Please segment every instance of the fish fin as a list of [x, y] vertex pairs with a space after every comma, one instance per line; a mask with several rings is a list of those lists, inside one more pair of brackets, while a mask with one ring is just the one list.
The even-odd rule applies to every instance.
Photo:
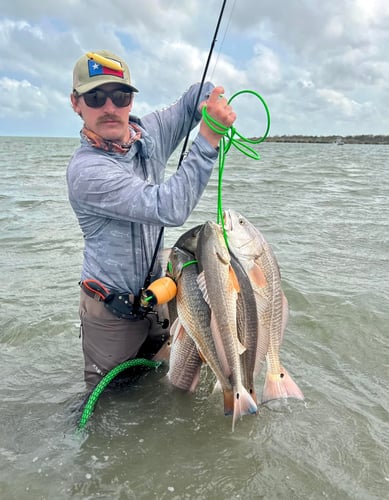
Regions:
[[164, 343], [157, 352], [152, 358], [152, 360], [157, 361], [162, 361], [169, 362], [172, 344], [175, 342], [180, 332], [180, 329], [184, 329], [183, 328], [177, 317], [177, 319], [173, 323], [170, 330], [170, 334], [168, 339]]
[[212, 391], [212, 394], [222, 392], [222, 388], [221, 384], [219, 380], [217, 380]]
[[253, 398], [242, 385], [240, 392], [235, 390], [234, 393], [234, 408], [233, 413], [232, 432], [234, 431], [235, 423], [237, 419], [245, 415], [250, 414], [256, 414], [258, 410], [257, 404], [255, 402]]
[[238, 294], [240, 291], [240, 287], [238, 279], [234, 270], [230, 264], [229, 269], [229, 282], [232, 290], [235, 290]]
[[181, 338], [182, 336], [185, 332], [184, 328], [179, 318], [177, 317], [173, 323], [170, 328], [170, 335], [172, 344], [174, 344], [175, 343], [177, 339]]
[[242, 355], [247, 350], [245, 346], [238, 340], [237, 341], [238, 347], [238, 351], [239, 355]]
[[250, 384], [245, 384], [244, 386], [249, 394], [252, 398], [255, 403], [258, 407], [258, 401], [256, 391], [254, 385], [254, 383]]
[[250, 279], [254, 284], [260, 288], [264, 288], [268, 285], [267, 280], [263, 271], [260, 266], [256, 263], [249, 269], [248, 275]]
[[168, 338], [156, 353], [152, 358], [152, 360], [157, 361], [162, 361], [168, 363], [170, 359], [171, 346], [172, 342], [170, 338]]
[[222, 336], [218, 327], [215, 315], [212, 311], [211, 314], [211, 319], [210, 326], [215, 347], [217, 355], [219, 359], [220, 364], [224, 374], [228, 377], [230, 376], [231, 372], [227, 358], [222, 338]]
[[266, 374], [263, 392], [262, 397], [262, 403], [265, 403], [271, 400], [277, 399], [288, 398], [294, 398], [302, 400], [304, 399], [303, 393], [285, 369], [281, 368], [281, 372], [277, 374], [270, 373], [269, 370]]
[[191, 384], [188, 390], [193, 393], [195, 392], [199, 383], [200, 379], [200, 375], [202, 364], [199, 364], [198, 368], [197, 368], [195, 373]]
[[197, 283], [200, 290], [206, 303], [210, 308], [210, 302], [206, 285], [205, 274], [203, 270], [197, 277]]

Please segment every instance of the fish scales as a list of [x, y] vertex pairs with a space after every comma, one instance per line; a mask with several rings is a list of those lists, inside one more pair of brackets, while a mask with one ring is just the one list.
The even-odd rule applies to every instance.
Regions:
[[197, 347], [193, 340], [187, 333], [177, 318], [171, 328], [171, 336], [172, 334], [170, 357], [169, 370], [167, 376], [172, 385], [183, 390], [194, 392], [198, 384], [200, 377], [200, 372], [202, 361], [198, 353]]

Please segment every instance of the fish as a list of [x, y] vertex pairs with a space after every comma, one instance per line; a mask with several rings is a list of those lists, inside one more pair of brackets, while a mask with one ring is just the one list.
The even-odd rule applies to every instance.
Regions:
[[211, 313], [209, 307], [204, 299], [201, 291], [197, 283], [198, 273], [197, 263], [193, 258], [193, 254], [183, 248], [173, 247], [170, 255], [171, 273], [177, 284], [177, 290], [176, 301], [178, 320], [187, 334], [194, 342], [201, 358], [206, 362], [214, 374], [220, 385], [223, 392], [224, 402], [224, 410], [226, 414], [231, 413], [233, 408], [233, 394], [231, 384], [223, 369], [218, 357], [210, 325], [211, 323]]
[[177, 317], [171, 327], [171, 346], [169, 362], [169, 369], [166, 376], [172, 385], [180, 389], [194, 393], [200, 380], [200, 373], [203, 362], [198, 352], [197, 347], [192, 338], [188, 335]]
[[197, 257], [199, 270], [198, 285], [211, 311], [211, 329], [217, 352], [225, 373], [227, 373], [233, 390], [233, 412], [232, 431], [237, 419], [246, 414], [256, 414], [257, 406], [254, 400], [242, 383], [240, 360], [240, 355], [244, 352], [245, 348], [239, 341], [237, 330], [237, 305], [239, 286], [237, 277], [232, 267], [230, 255], [227, 248], [220, 225], [208, 220], [200, 229], [195, 256]]
[[[166, 269], [166, 274], [169, 275], [176, 280], [174, 276], [171, 276], [171, 269], [170, 271], [168, 266], [171, 266], [170, 257], [173, 247], [182, 249], [191, 254], [193, 260], [195, 259], [194, 252], [197, 246], [198, 233], [203, 225], [198, 225], [193, 227], [188, 230], [178, 238], [172, 248], [166, 249], [163, 250], [164, 262], [164, 266], [162, 267]], [[168, 308], [170, 324], [173, 324], [177, 316], [177, 308], [176, 297], [168, 302]], [[181, 273], [181, 269], [175, 269], [176, 276]]]
[[256, 296], [258, 317], [260, 328], [260, 334], [258, 338], [256, 367], [254, 372], [258, 373], [265, 359], [266, 359], [267, 368], [261, 402], [265, 403], [274, 399], [293, 397], [299, 399], [304, 399], [302, 391], [282, 365], [280, 359], [280, 350], [288, 318], [288, 303], [281, 286], [281, 275], [278, 263], [270, 246], [261, 232], [243, 216], [234, 210], [230, 209], [224, 211], [223, 217], [229, 249], [238, 258], [250, 279]]
[[258, 336], [258, 327], [259, 329], [255, 296], [250, 280], [239, 260], [230, 251], [231, 263], [232, 267], [238, 279], [240, 290], [238, 293], [237, 306], [237, 332], [240, 343], [245, 346], [245, 350], [240, 356], [241, 363], [242, 383], [257, 404], [257, 398], [254, 381], [254, 373], [256, 361], [256, 356]]

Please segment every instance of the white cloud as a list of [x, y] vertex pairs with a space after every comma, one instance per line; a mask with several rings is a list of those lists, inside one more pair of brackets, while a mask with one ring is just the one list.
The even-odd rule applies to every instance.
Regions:
[[[389, 45], [389, 4], [384, 0], [337, 0], [301, 2], [286, 2], [282, 0], [264, 0], [259, 7], [256, 0], [241, 2], [228, 2], [217, 39], [208, 75], [215, 83], [223, 85], [229, 95], [246, 88], [259, 92], [267, 100], [272, 116], [272, 133], [340, 134], [357, 133], [386, 133], [389, 128], [389, 119], [383, 111], [389, 105], [389, 67], [386, 50]], [[53, 135], [78, 134], [78, 120], [72, 114], [69, 104], [72, 68], [77, 58], [86, 51], [107, 48], [125, 57], [129, 64], [134, 82], [141, 90], [135, 101], [135, 113], [141, 114], [174, 101], [191, 83], [201, 78], [220, 8], [219, 2], [201, 0], [140, 2], [136, 0], [112, 0], [108, 6], [104, 0], [67, 0], [32, 2], [25, 0], [13, 0], [2, 7], [0, 19], [0, 57], [1, 113], [14, 116], [0, 124], [0, 134], [17, 134], [21, 130], [28, 134]], [[243, 99], [234, 103], [240, 114], [239, 121], [249, 128], [257, 124], [258, 107]]]
[[0, 80], [0, 118], [6, 118], [14, 115], [15, 111], [17, 111], [20, 119], [25, 120], [26, 118], [43, 117], [47, 114], [48, 108], [48, 99], [39, 88], [34, 86], [29, 82], [25, 80], [19, 81], [5, 77]]
[[337, 91], [330, 89], [318, 89], [318, 95], [323, 98], [325, 104], [329, 104], [333, 109], [334, 112], [339, 111], [343, 114], [350, 117], [356, 114], [361, 105]]

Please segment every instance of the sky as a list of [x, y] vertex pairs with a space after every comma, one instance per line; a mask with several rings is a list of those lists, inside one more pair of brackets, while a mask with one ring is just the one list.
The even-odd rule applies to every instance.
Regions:
[[[193, 82], [201, 81], [223, 2], [218, 0], [42, 0], [35, 2], [28, 0], [0, 0], [0, 136], [78, 137], [81, 126], [80, 118], [71, 109], [69, 97], [72, 87], [72, 71], [76, 60], [86, 52], [107, 49], [124, 58], [129, 65], [133, 84], [140, 90], [135, 99], [133, 112], [139, 116], [173, 103]], [[389, 134], [389, 1], [381, 0], [227, 0], [206, 78], [217, 85], [223, 85], [227, 99], [245, 89], [259, 94], [267, 104], [271, 118], [270, 135], [332, 135]], [[233, 98], [231, 103], [237, 113], [236, 128], [243, 135], [261, 137], [266, 129], [266, 115], [262, 102], [255, 95], [245, 92]]]

